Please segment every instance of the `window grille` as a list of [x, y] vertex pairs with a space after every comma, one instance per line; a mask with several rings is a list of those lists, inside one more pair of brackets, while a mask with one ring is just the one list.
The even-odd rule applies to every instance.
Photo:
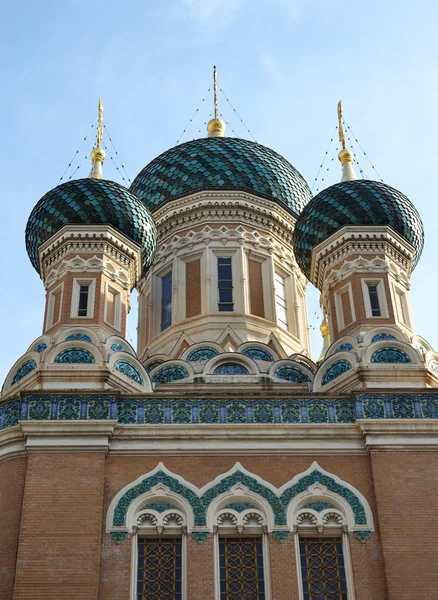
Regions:
[[226, 537], [219, 539], [220, 579], [220, 600], [265, 600], [265, 590], [263, 566], [262, 538], [258, 537], [241, 538]]
[[300, 538], [299, 544], [300, 548], [300, 559], [304, 600], [347, 600], [347, 586], [343, 553], [342, 538]]
[[137, 587], [136, 600], [182, 600], [182, 545], [181, 538], [139, 538], [138, 545], [138, 564]]

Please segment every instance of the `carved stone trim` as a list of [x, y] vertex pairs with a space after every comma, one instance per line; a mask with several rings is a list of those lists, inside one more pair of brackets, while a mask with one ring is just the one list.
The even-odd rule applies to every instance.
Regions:
[[114, 282], [118, 284], [124, 289], [129, 289], [130, 285], [129, 274], [130, 268], [129, 264], [122, 268], [117, 264], [108, 259], [104, 261], [95, 255], [88, 259], [81, 258], [78, 254], [74, 258], [67, 260], [63, 260], [59, 267], [51, 269], [48, 274], [44, 283], [46, 289], [63, 277], [68, 273], [102, 273]]

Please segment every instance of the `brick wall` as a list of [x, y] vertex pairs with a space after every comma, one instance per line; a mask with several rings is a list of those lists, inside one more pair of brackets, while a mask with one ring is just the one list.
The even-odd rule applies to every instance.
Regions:
[[435, 508], [438, 495], [438, 456], [436, 452], [420, 452], [396, 452], [376, 453], [371, 455], [371, 460], [377, 503], [377, 514], [380, 528], [382, 549], [388, 584], [389, 596], [390, 600], [437, 600], [438, 594], [438, 523], [435, 517]]
[[262, 277], [262, 264], [257, 261], [249, 259], [248, 261], [249, 279], [250, 301], [250, 310], [251, 314], [264, 318], [265, 314], [264, 309], [263, 286]]
[[104, 478], [104, 453], [58, 453], [42, 452], [29, 454], [25, 486], [14, 592], [13, 600], [45, 599], [62, 600], [97, 600], [100, 564], [102, 519], [102, 502]]
[[0, 528], [1, 532], [0, 539], [0, 598], [3, 600], [11, 600], [13, 593], [14, 576], [19, 534], [24, 486], [26, 470], [27, 458], [17, 458], [0, 463]]
[[201, 280], [200, 259], [198, 259], [193, 261], [186, 263], [186, 319], [201, 314]]

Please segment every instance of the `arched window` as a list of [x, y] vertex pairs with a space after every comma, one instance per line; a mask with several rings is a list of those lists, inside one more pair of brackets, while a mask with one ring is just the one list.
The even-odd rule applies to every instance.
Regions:
[[185, 513], [172, 499], [156, 497], [151, 497], [140, 505], [140, 508], [136, 510], [131, 522], [133, 563], [131, 600], [143, 600], [148, 597], [157, 600], [187, 600], [186, 585], [186, 544], [187, 522]]
[[316, 598], [323, 600], [346, 600], [352, 598], [353, 588], [349, 546], [347, 517], [343, 512], [342, 507], [332, 502], [312, 500], [301, 505], [294, 515], [294, 530], [298, 533], [295, 537], [299, 583], [300, 600], [309, 600]]
[[216, 368], [214, 372], [215, 375], [233, 375], [248, 374], [248, 370], [243, 366], [239, 364], [233, 363], [225, 363]]
[[234, 496], [233, 500], [225, 499], [219, 504], [214, 517], [215, 544], [216, 562], [216, 596], [217, 600], [228, 600], [232, 598], [253, 598], [259, 600], [266, 600], [270, 598], [269, 591], [267, 551], [267, 518], [260, 506], [244, 497], [240, 498]]

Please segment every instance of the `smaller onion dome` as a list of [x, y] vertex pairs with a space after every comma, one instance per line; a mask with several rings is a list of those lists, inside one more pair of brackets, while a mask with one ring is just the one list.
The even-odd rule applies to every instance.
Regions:
[[414, 247], [414, 255], [413, 268], [417, 264], [422, 252], [424, 241], [424, 233], [422, 221], [416, 208], [406, 196], [397, 190], [381, 182], [366, 180], [350, 180], [338, 183], [320, 192], [303, 210], [297, 221], [293, 238], [294, 250], [298, 264], [306, 276], [310, 278], [311, 257], [313, 248], [328, 238], [336, 231], [344, 226], [390, 226]]
[[87, 178], [65, 182], [47, 193], [41, 198], [32, 211], [27, 223], [25, 236], [27, 252], [34, 268], [40, 273], [38, 250], [41, 245], [66, 225], [110, 225], [141, 247], [144, 273], [150, 265], [156, 249], [157, 229], [151, 214], [135, 194], [116, 182], [100, 179]]

